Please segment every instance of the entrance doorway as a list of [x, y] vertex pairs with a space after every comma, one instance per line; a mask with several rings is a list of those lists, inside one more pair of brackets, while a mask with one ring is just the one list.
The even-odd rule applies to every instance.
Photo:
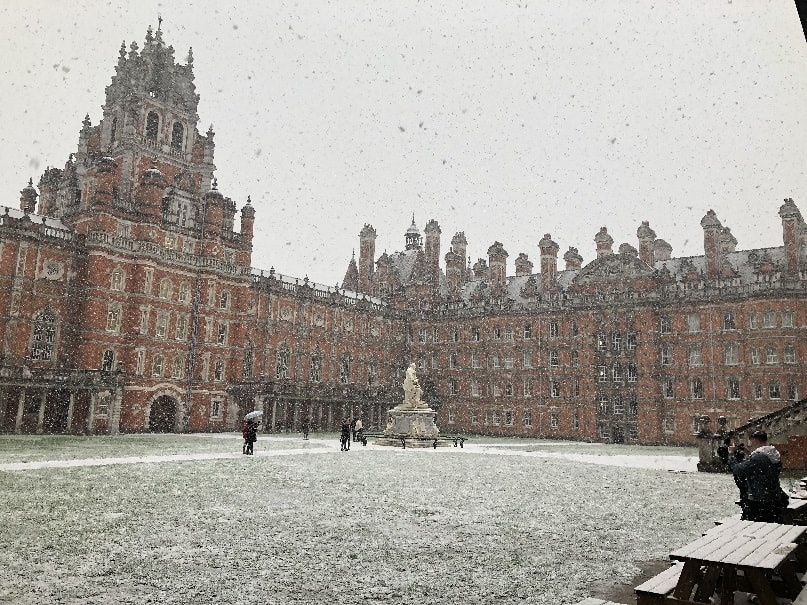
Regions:
[[174, 432], [176, 422], [177, 406], [176, 402], [173, 398], [164, 395], [159, 397], [152, 403], [149, 418], [149, 432], [162, 433]]

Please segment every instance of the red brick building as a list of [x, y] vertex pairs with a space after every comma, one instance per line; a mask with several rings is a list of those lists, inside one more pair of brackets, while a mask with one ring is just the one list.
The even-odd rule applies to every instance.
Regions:
[[735, 239], [710, 210], [703, 219], [704, 255], [678, 259], [645, 221], [637, 230], [638, 249], [623, 243], [616, 252], [605, 227], [595, 235], [596, 258], [585, 264], [577, 248], [569, 248], [558, 268], [559, 247], [547, 233], [538, 243], [540, 272], [523, 252], [515, 260], [515, 275], [508, 275], [508, 253], [499, 241], [490, 246], [487, 258], [470, 265], [464, 233], [457, 233], [441, 259], [440, 225], [430, 220], [422, 236], [414, 221], [404, 235], [404, 251], [375, 257], [376, 231], [368, 224], [359, 233], [359, 260], [351, 259], [341, 289], [250, 267], [255, 213], [248, 198], [240, 206], [217, 190], [213, 131], [199, 132], [192, 52], [180, 65], [158, 31], [148, 31], [143, 49], [122, 47], [98, 125], [85, 118], [77, 150], [62, 169], [51, 168], [21, 191], [20, 207], [0, 214], [0, 431], [18, 432], [216, 431], [236, 428], [245, 410], [264, 409], [267, 429], [297, 429], [307, 419], [315, 429], [335, 429], [345, 418], [361, 416], [366, 426], [383, 427], [385, 410], [401, 401], [403, 369], [414, 360], [442, 431], [651, 443], [691, 441], [698, 415], [725, 416], [732, 427], [782, 407], [805, 392], [805, 305], [807, 229], [792, 199], [782, 204], [783, 246], [737, 252]]

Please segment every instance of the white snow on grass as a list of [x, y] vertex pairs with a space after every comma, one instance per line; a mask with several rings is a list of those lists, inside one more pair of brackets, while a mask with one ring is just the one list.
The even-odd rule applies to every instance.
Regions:
[[691, 447], [675, 457], [668, 448], [613, 448], [528, 440], [503, 443], [481, 438], [460, 448], [400, 449], [354, 443], [350, 452], [340, 452], [336, 435], [304, 441], [297, 436], [259, 437], [254, 456], [240, 455], [241, 439], [231, 436], [151, 435], [85, 438], [0, 436], [0, 602], [29, 603], [511, 603], [570, 604], [585, 597], [593, 584], [628, 582], [643, 561], [666, 558], [670, 551], [696, 538], [717, 519], [735, 513], [736, 488], [728, 475], [666, 472], [675, 459], [688, 463], [695, 453]]

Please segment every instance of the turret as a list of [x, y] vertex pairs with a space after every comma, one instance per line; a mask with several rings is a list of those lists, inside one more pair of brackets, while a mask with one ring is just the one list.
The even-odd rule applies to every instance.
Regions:
[[533, 263], [529, 259], [527, 253], [519, 253], [519, 254], [515, 261], [515, 271], [516, 276], [528, 276], [532, 274], [533, 270]]
[[365, 224], [359, 234], [360, 244], [360, 249], [358, 268], [358, 292], [368, 294], [372, 294], [372, 284], [375, 266], [375, 245], [377, 234], [374, 228], [370, 224]]
[[214, 178], [211, 189], [205, 193], [203, 197], [204, 219], [204, 231], [207, 238], [216, 239], [221, 237], [224, 214], [224, 198], [217, 188], [217, 180]]
[[[92, 169], [91, 175], [94, 179], [94, 193], [91, 203], [94, 206], [103, 206], [108, 207], [112, 205], [115, 194], [115, 184], [117, 164], [113, 158], [105, 156], [98, 159]], [[157, 207], [159, 212], [160, 207], [158, 203]]]
[[570, 246], [568, 250], [564, 255], [564, 260], [566, 264], [566, 270], [578, 270], [581, 268], [583, 259], [579, 253], [577, 248]]
[[26, 187], [21, 190], [20, 204], [20, 208], [25, 214], [35, 213], [36, 209], [36, 202], [38, 195], [35, 188], [33, 187], [33, 183], [31, 177]]
[[246, 203], [241, 210], [241, 219], [240, 223], [241, 229], [241, 237], [245, 245], [250, 246], [251, 248], [254, 234], [255, 209], [251, 204], [251, 198], [248, 196]]
[[782, 221], [784, 250], [785, 254], [785, 276], [790, 279], [795, 279], [799, 277], [799, 261], [803, 244], [803, 237], [807, 230], [799, 210], [792, 198], [787, 198], [779, 210], [779, 214]]
[[506, 261], [508, 254], [503, 247], [501, 242], [496, 241], [488, 250], [489, 274], [489, 280], [492, 286], [498, 286], [503, 287], [506, 283]]
[[422, 244], [421, 235], [415, 223], [414, 214], [413, 213], [412, 222], [405, 234], [405, 251], [421, 249]]
[[722, 226], [714, 211], [710, 209], [700, 222], [704, 232], [704, 249], [706, 265], [706, 277], [709, 279], [716, 279], [722, 262], [721, 256], [720, 239], [722, 230]]
[[541, 251], [541, 277], [542, 291], [547, 292], [555, 288], [557, 284], [557, 256], [559, 248], [558, 244], [553, 241], [550, 234], [546, 233], [539, 242], [539, 247]]
[[597, 254], [597, 258], [612, 254], [613, 238], [607, 233], [607, 228], [603, 226], [595, 236], [594, 239], [596, 246]]
[[424, 229], [425, 237], [425, 259], [428, 275], [428, 279], [436, 292], [439, 288], [440, 276], [439, 259], [440, 261], [440, 238], [441, 230], [436, 220], [432, 219], [426, 225]]
[[50, 216], [55, 213], [57, 206], [57, 196], [62, 173], [60, 169], [48, 167], [40, 178], [38, 184], [40, 191], [40, 201], [39, 206], [40, 214]]
[[354, 292], [358, 292], [359, 282], [359, 275], [355, 258], [355, 252], [354, 252], [347, 269], [341, 286], [343, 290], [349, 290]]
[[644, 262], [652, 267], [655, 261], [653, 245], [656, 238], [656, 234], [649, 226], [649, 221], [643, 221], [637, 231], [637, 236], [639, 240], [639, 258]]

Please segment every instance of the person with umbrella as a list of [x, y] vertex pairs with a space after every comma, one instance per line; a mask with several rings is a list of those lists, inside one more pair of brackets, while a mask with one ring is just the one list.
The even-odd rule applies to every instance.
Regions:
[[262, 412], [257, 410], [247, 414], [244, 419], [245, 421], [242, 433], [244, 438], [244, 445], [241, 453], [248, 455], [253, 455], [254, 443], [257, 439], [257, 432], [258, 424], [257, 420], [262, 414]]

